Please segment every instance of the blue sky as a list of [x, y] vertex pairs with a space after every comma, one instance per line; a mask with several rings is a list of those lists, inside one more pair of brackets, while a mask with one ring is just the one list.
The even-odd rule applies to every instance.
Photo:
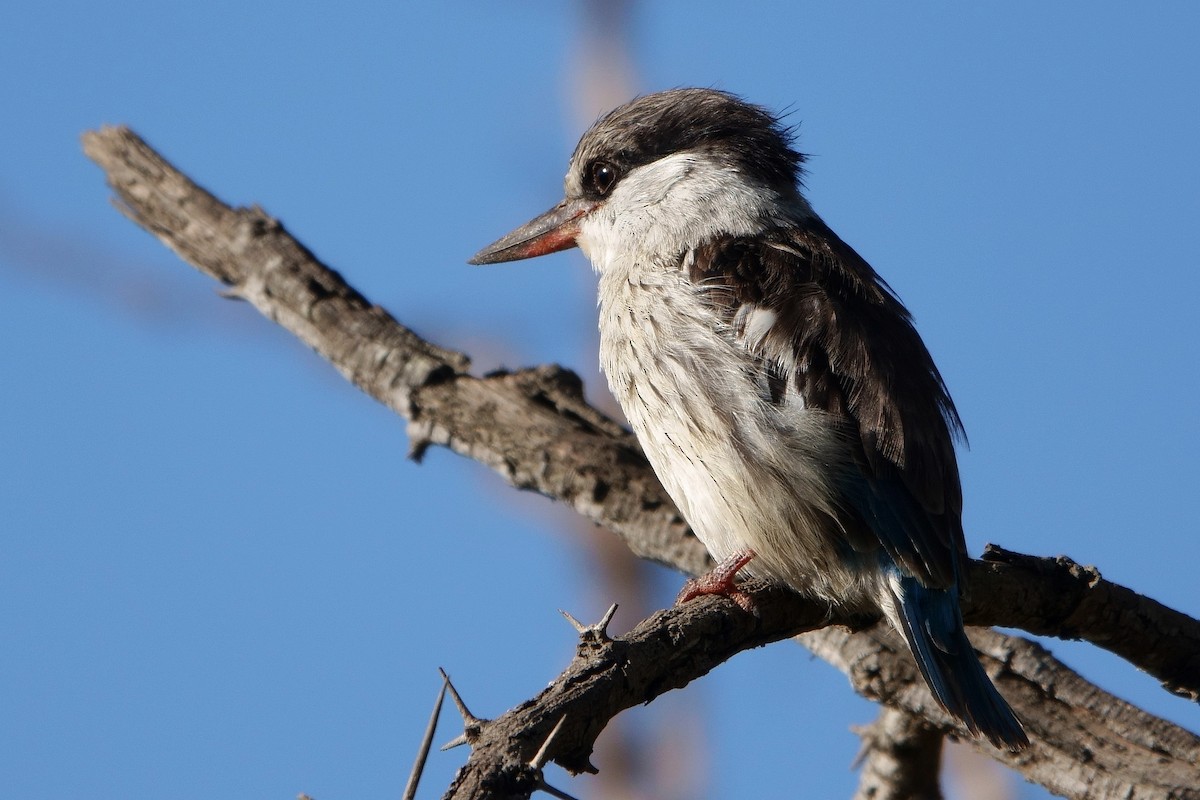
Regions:
[[[578, 253], [488, 269], [467, 267], [469, 254], [557, 200], [566, 160], [583, 126], [574, 89], [585, 18], [572, 2], [386, 4], [22, 2], [10, 7], [0, 31], [0, 371], [0, 643], [0, 779], [10, 797], [378, 797], [397, 797], [445, 666], [479, 716], [494, 716], [538, 690], [566, 664], [574, 642], [556, 609], [594, 618], [613, 597], [598, 597], [568, 514], [539, 498], [516, 495], [485, 469], [442, 451], [408, 463], [403, 424], [343, 381], [315, 355], [193, 271], [111, 208], [100, 171], [80, 154], [78, 134], [103, 123], [126, 123], [227, 202], [262, 205], [370, 298], [437, 343], [471, 352], [479, 369], [558, 362], [595, 374], [593, 278]], [[778, 4], [731, 11], [718, 3], [646, 2], [633, 12], [631, 58], [638, 92], [685, 85], [717, 86], [790, 113], [810, 160], [809, 197], [828, 222], [884, 275], [909, 306], [957, 401], [972, 442], [961, 458], [971, 552], [990, 540], [1027, 553], [1066, 554], [1191, 615], [1199, 614], [1197, 504], [1200, 199], [1199, 8], [1190, 5], [1064, 4]], [[700, 718], [710, 796], [785, 796], [803, 779], [814, 797], [850, 795], [857, 739], [847, 728], [875, 716], [837, 673], [790, 644], [741, 655], [671, 702]], [[1197, 731], [1200, 712], [1114, 658], [1086, 646], [1051, 643], [1053, 651], [1109, 690]], [[439, 795], [464, 754], [435, 755], [422, 796]], [[566, 789], [586, 795], [589, 781], [559, 777]], [[665, 603], [679, 578], [657, 577]]]

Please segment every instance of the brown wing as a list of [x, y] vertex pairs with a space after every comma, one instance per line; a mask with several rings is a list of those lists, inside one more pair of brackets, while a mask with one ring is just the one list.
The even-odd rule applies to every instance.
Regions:
[[851, 545], [866, 552], [883, 546], [896, 562], [926, 585], [945, 588], [956, 582], [958, 562], [965, 554], [961, 522], [961, 489], [952, 439], [962, 433], [961, 421], [934, 362], [912, 324], [910, 315], [876, 271], [815, 216], [802, 227], [776, 230], [765, 238], [729, 237], [712, 240], [692, 252], [690, 278], [727, 319], [736, 338], [762, 361], [773, 401], [782, 402], [788, 391], [796, 392], [806, 408], [821, 409], [838, 418], [856, 444], [858, 472], [842, 481], [847, 510], [855, 518], [846, 525]]

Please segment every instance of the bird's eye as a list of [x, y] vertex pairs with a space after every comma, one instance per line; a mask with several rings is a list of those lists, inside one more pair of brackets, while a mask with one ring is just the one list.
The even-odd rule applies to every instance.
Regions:
[[604, 195], [610, 190], [617, 180], [617, 169], [609, 163], [601, 161], [596, 161], [589, 166], [589, 184], [591, 189], [600, 195]]

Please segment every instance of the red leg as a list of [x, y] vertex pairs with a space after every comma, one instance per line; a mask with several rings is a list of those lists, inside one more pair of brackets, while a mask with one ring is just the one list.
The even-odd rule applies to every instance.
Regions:
[[750, 595], [738, 588], [735, 582], [736, 574], [756, 556], [753, 550], [746, 548], [734, 553], [718, 564], [713, 570], [699, 577], [690, 579], [685, 583], [676, 600], [677, 606], [702, 595], [718, 594], [727, 596], [749, 613], [754, 613], [754, 604]]

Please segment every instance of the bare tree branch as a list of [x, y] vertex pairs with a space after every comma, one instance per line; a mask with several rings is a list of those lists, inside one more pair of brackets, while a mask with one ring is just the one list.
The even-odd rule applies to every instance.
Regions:
[[856, 730], [863, 741], [860, 759], [862, 763], [860, 781], [854, 800], [942, 800], [938, 778], [944, 735], [921, 717], [884, 705], [877, 720], [873, 723]]
[[[1200, 798], [1200, 737], [1146, 713], [1088, 682], [1033, 642], [978, 628], [968, 632], [989, 674], [1024, 724], [1034, 746], [1017, 756], [995, 750], [972, 739], [966, 742], [1059, 795], [1076, 798]], [[835, 627], [799, 637], [812, 651], [847, 674], [858, 693], [924, 718], [944, 732], [952, 732], [949, 719], [926, 691], [903, 642], [889, 630], [880, 625], [856, 636]], [[998, 621], [1000, 609], [992, 609], [987, 617]], [[972, 609], [983, 617], [979, 605]]]
[[[941, 737], [955, 730], [953, 721], [934, 703], [902, 641], [886, 626], [876, 626], [856, 634], [830, 624], [857, 628], [874, 620], [844, 616], [789, 592], [759, 587], [755, 594], [758, 616], [747, 614], [726, 598], [709, 598], [655, 613], [625, 636], [610, 639], [600, 628], [584, 629], [574, 661], [544, 692], [495, 719], [472, 727], [472, 753], [445, 797], [521, 796], [520, 767], [531, 759], [552, 726], [564, 716], [568, 720], [556, 741], [553, 759], [574, 772], [594, 771], [588, 759], [596, 737], [611, 717], [701, 676], [736, 653], [808, 630], [801, 638], [813, 651], [848, 674], [857, 691], [924, 721], [928, 736]], [[1057, 793], [1076, 798], [1200, 798], [1200, 738], [1143, 712], [1086, 682], [1036, 644], [980, 629], [971, 635], [989, 672], [1027, 726], [1034, 743], [1030, 750], [1014, 755], [971, 740], [972, 746]], [[909, 764], [905, 779], [916, 781], [927, 772], [932, 742], [922, 742], [926, 765]], [[514, 776], [513, 783], [497, 780], [502, 775]]]
[[990, 603], [1009, 605], [1005, 619], [988, 622], [1064, 639], [1082, 639], [1118, 655], [1161, 681], [1166, 690], [1193, 701], [1200, 701], [1200, 630], [1195, 620], [1156, 601], [1102, 578], [1098, 568], [1080, 565], [1063, 555], [1053, 559], [1023, 555], [989, 544], [982, 557], [997, 569], [973, 569], [970, 574], [973, 590], [991, 597]]
[[[84, 135], [85, 152], [103, 167], [125, 213], [189, 261], [305, 341], [363, 390], [408, 419], [414, 457], [437, 443], [492, 467], [514, 485], [567, 502], [584, 516], [617, 532], [636, 554], [694, 575], [703, 569], [707, 557], [656, 480], [631, 434], [584, 402], [580, 381], [570, 372], [553, 366], [477, 378], [467, 374], [468, 358], [424, 341], [357, 293], [259, 209], [230, 209], [186, 178], [126, 128], [107, 128]], [[806, 630], [803, 643], [847, 673], [859, 692], [924, 719], [938, 732], [949, 732], [951, 722], [932, 701], [903, 646], [878, 627], [856, 635], [828, 625], [862, 627], [872, 620], [839, 618], [828, 609], [785, 592], [769, 591], [755, 619], [716, 599], [658, 613], [618, 640], [596, 639], [546, 692], [482, 727], [450, 796], [527, 796], [528, 767], [556, 724], [567, 718], [544, 755], [571, 769], [586, 770], [594, 737], [617, 711], [689, 682], [736, 652]], [[975, 745], [1054, 791], [1076, 797], [1200, 798], [1200, 739], [1118, 700], [1083, 680], [1032, 643], [980, 630], [972, 638], [986, 652], [985, 664], [1030, 730], [1035, 746], [1018, 757]], [[1159, 679], [1170, 691], [1192, 698], [1200, 697], [1200, 623], [1064, 559], [1043, 559], [995, 550], [991, 562], [973, 562], [964, 611], [972, 624], [999, 624], [1067, 638], [1082, 638], [1115, 652]]]

